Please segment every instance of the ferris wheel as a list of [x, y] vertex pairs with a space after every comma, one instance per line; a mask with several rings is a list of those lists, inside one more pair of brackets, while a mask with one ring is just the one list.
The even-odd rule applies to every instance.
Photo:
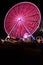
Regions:
[[27, 32], [28, 36], [32, 36], [32, 34], [36, 31], [39, 26], [41, 19], [41, 14], [39, 9], [34, 3], [28, 2], [21, 2], [17, 4], [16, 4], [10, 9], [9, 10], [6, 15], [4, 21], [4, 27], [5, 31], [7, 34], [8, 35], [11, 37], [16, 38], [21, 38], [26, 37], [24, 36]]

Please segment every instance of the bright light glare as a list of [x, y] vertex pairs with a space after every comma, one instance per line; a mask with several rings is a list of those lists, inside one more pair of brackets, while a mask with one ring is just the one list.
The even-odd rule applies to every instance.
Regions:
[[22, 19], [19, 17], [18, 20], [19, 21]]
[[24, 38], [28, 38], [28, 33], [25, 33], [24, 36]]

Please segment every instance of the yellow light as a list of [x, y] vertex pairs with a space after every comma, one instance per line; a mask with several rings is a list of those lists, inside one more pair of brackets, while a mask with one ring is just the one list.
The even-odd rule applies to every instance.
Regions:
[[2, 43], [4, 43], [4, 41], [5, 40], [1, 39]]
[[10, 36], [7, 36], [7, 38], [10, 38]]

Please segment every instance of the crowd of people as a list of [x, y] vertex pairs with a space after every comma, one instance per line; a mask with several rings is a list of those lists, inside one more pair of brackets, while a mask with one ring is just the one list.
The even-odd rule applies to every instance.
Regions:
[[41, 36], [37, 36], [36, 39], [37, 40], [33, 40], [31, 37], [27, 38], [23, 38], [19, 39], [19, 38], [14, 39], [9, 36], [8, 35], [6, 40], [4, 40], [0, 38], [0, 47], [1, 45], [4, 46], [2, 45], [6, 46], [10, 46], [19, 45], [24, 45], [31, 46], [35, 47], [33, 46], [38, 46], [38, 48], [41, 44], [43, 47], [43, 38]]

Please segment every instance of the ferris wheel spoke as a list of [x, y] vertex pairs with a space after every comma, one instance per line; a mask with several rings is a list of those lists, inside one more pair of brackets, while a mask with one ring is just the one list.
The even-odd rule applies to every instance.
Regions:
[[16, 12], [16, 10], [13, 10], [13, 12], [15, 12], [10, 15], [13, 16], [13, 17], [17, 15]]
[[17, 16], [19, 13], [19, 7], [18, 5], [16, 12], [17, 10]]
[[[24, 6], [23, 4], [23, 9], [22, 10], [24, 14], [27, 12], [26, 10], [30, 7], [27, 6], [26, 8], [26, 5], [24, 10]], [[24, 15], [24, 16], [25, 16], [26, 15]]]
[[19, 13], [22, 14], [22, 11], [23, 5], [19, 6], [19, 9], [17, 9], [21, 12]]
[[39, 14], [33, 14], [28, 17], [31, 17]]
[[27, 18], [31, 17], [38, 16], [38, 14], [33, 14], [31, 15], [30, 16], [28, 15], [24, 17], [29, 17]]
[[37, 21], [37, 19], [32, 17], [27, 18], [27, 16], [25, 20], [27, 21], [31, 21], [33, 22]]
[[27, 24], [32, 24], [30, 25], [35, 24], [33, 23], [38, 21], [36, 20], [31, 20], [27, 18], [25, 20], [25, 24], [27, 20]]
[[18, 28], [16, 32], [16, 37], [18, 37]]
[[20, 33], [21, 35], [22, 38], [23, 31], [22, 28]]

